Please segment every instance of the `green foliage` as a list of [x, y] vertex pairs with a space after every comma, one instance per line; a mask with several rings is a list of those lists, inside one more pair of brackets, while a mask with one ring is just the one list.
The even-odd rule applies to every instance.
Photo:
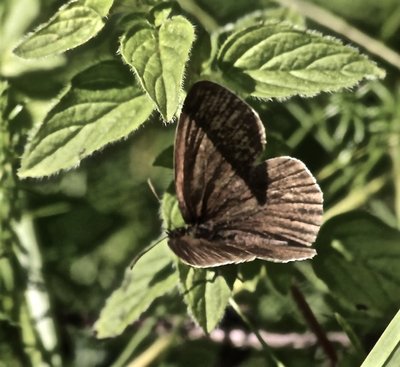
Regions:
[[113, 61], [105, 61], [92, 66], [74, 77], [71, 82], [71, 88], [61, 99], [54, 109], [49, 112], [45, 120], [33, 137], [23, 156], [19, 177], [38, 177], [52, 174], [62, 169], [78, 165], [82, 159], [109, 143], [122, 138], [138, 128], [143, 122], [147, 120], [153, 109], [152, 105], [123, 66]]
[[121, 38], [120, 52], [125, 62], [132, 66], [143, 88], [154, 102], [165, 121], [170, 121], [174, 116], [180, 101], [182, 79], [185, 65], [188, 59], [190, 49], [194, 40], [194, 30], [192, 24], [182, 16], [170, 16], [169, 7], [162, 12], [158, 9], [154, 10], [155, 16], [152, 22], [142, 19], [131, 21], [129, 29]]
[[218, 270], [195, 269], [180, 263], [178, 267], [182, 290], [181, 291], [183, 295], [189, 311], [196, 322], [201, 326], [204, 331], [208, 333], [215, 329], [223, 316], [231, 295], [232, 285], [232, 281], [227, 275]]
[[83, 1], [72, 1], [61, 7], [55, 15], [46, 23], [42, 25], [32, 33], [15, 49], [15, 53], [19, 56], [25, 58], [38, 58], [64, 52], [85, 43], [99, 32], [103, 28], [104, 24], [103, 18], [107, 13], [113, 2], [112, 0], [94, 1]]
[[98, 338], [114, 337], [120, 334], [131, 323], [137, 320], [141, 314], [145, 311], [154, 300], [167, 292], [171, 291], [177, 283], [178, 278], [177, 273], [172, 264], [172, 254], [168, 249], [165, 240], [157, 246], [151, 249], [139, 259], [132, 269], [127, 268], [123, 282], [119, 288], [115, 290], [106, 303], [94, 327]]
[[361, 367], [383, 366], [387, 367], [392, 366], [396, 366], [400, 361], [400, 310], [392, 320], [389, 324], [376, 344], [366, 359], [362, 364]]
[[397, 291], [400, 283], [400, 270], [397, 265], [400, 257], [400, 249], [398, 245], [400, 238], [400, 232], [389, 227], [369, 214], [361, 212], [350, 212], [337, 216], [325, 223], [320, 232], [316, 246], [320, 256], [312, 263], [317, 275], [327, 284], [329, 284], [330, 294], [351, 312], [358, 309], [362, 310], [371, 317], [385, 318], [385, 315], [392, 314], [396, 311], [400, 302], [400, 295]]
[[169, 191], [165, 192], [162, 199], [161, 208], [161, 216], [164, 226], [165, 224], [165, 229], [169, 230], [181, 227], [185, 225], [184, 221], [181, 214], [179, 210], [178, 203], [175, 196]]
[[[3, 0], [0, 5], [0, 364], [15, 366], [59, 365], [114, 366], [135, 365], [145, 359], [149, 365], [176, 366], [199, 365], [263, 365], [311, 366], [333, 362], [320, 340], [308, 345], [305, 332], [316, 327], [293, 300], [294, 288], [303, 295], [322, 331], [332, 338], [339, 334], [341, 343], [332, 343], [340, 366], [398, 366], [399, 346], [400, 136], [400, 85], [398, 37], [400, 8], [397, 0], [373, 1], [310, 1], [322, 12], [317, 24], [309, 22], [308, 1], [239, 0], [232, 2], [221, 0], [172, 1], [154, 0], [83, 0], [62, 2], [54, 0]], [[324, 193], [325, 221], [315, 244], [318, 255], [310, 262], [275, 264], [260, 261], [212, 269], [195, 269], [182, 264], [169, 249], [165, 232], [185, 225], [173, 189], [173, 135], [180, 108], [187, 90], [196, 80], [209, 79], [225, 85], [252, 105], [266, 125], [268, 145], [260, 160], [285, 154], [301, 158], [315, 175]], [[348, 27], [339, 29], [327, 10], [347, 18]], [[283, 337], [295, 339], [282, 347], [276, 343]], [[368, 43], [359, 32], [353, 25], [375, 39]], [[158, 237], [162, 241], [149, 249]], [[364, 55], [358, 49], [375, 53]]]
[[289, 24], [281, 23], [267, 23], [248, 27], [232, 34], [220, 48], [217, 61], [218, 65], [224, 72], [224, 77], [252, 96], [263, 98], [280, 97], [287, 97], [299, 94], [305, 96], [314, 95], [322, 91], [333, 91], [346, 87], [351, 87], [363, 78], [374, 78], [384, 76], [384, 72], [357, 51], [347, 46], [343, 46], [339, 41], [311, 32], [299, 29]]

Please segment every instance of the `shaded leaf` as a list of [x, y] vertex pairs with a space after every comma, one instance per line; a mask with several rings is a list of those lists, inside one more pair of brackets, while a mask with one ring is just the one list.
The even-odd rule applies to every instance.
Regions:
[[171, 145], [165, 149], [158, 155], [154, 161], [153, 166], [167, 168], [172, 169], [173, 167], [173, 159], [174, 147]]
[[312, 263], [317, 274], [327, 285], [333, 297], [349, 310], [362, 312], [365, 320], [365, 313], [371, 316], [381, 317], [385, 318], [391, 312], [398, 307], [400, 300], [400, 295], [398, 291], [400, 284], [400, 269], [398, 265], [400, 260], [400, 232], [388, 226], [368, 213], [354, 211], [332, 218], [322, 227], [316, 243], [318, 255]]
[[172, 262], [173, 255], [166, 245], [166, 239], [143, 255], [135, 264], [133, 269], [128, 268], [121, 286], [107, 299], [106, 304], [102, 310], [100, 315], [94, 326], [97, 338], [103, 338], [116, 336], [122, 333], [127, 326], [138, 319], [141, 314], [150, 306], [155, 299], [168, 292], [177, 284], [178, 279], [177, 272]]
[[364, 78], [378, 78], [384, 76], [384, 72], [355, 49], [344, 45], [331, 37], [325, 37], [316, 32], [307, 31], [285, 23], [275, 23], [271, 22], [246, 28], [231, 35], [225, 42], [220, 49], [217, 61], [218, 65], [223, 72], [224, 78], [253, 96], [264, 98], [277, 97], [287, 97], [295, 95], [311, 96], [323, 91], [333, 91], [346, 87], [352, 87]]
[[[173, 118], [176, 111], [179, 105], [181, 88], [185, 65], [188, 59], [191, 46], [194, 40], [194, 29], [190, 22], [181, 16], [176, 16], [167, 19], [157, 28], [147, 21], [137, 21], [121, 39], [120, 51], [125, 61], [132, 67], [144, 89], [155, 103], [164, 120], [169, 121]], [[159, 21], [160, 16], [155, 20]]]
[[163, 223], [163, 227], [169, 230], [185, 226], [185, 223], [182, 217], [178, 204], [178, 202], [175, 195], [172, 194], [172, 189], [164, 193], [162, 200], [161, 207], [161, 216]]
[[261, 279], [266, 276], [266, 269], [262, 261], [256, 260], [255, 261], [239, 264], [238, 269], [238, 280], [235, 284], [234, 292], [236, 293], [243, 290], [246, 290], [252, 293], [256, 291], [258, 285]]
[[61, 53], [78, 46], [86, 42], [93, 37], [103, 28], [104, 24], [103, 18], [107, 13], [114, 0], [94, 0], [87, 1], [88, 5], [81, 1], [72, 1], [62, 6], [52, 18], [48, 22], [41, 25], [33, 32], [26, 37], [22, 42], [13, 52], [22, 58], [38, 58]]
[[43, 123], [33, 137], [29, 146], [22, 158], [21, 168], [19, 172], [19, 177], [39, 177], [53, 174], [62, 169], [67, 169], [78, 165], [82, 159], [97, 150], [112, 142], [122, 138], [138, 128], [143, 122], [147, 120], [153, 110], [152, 103], [135, 82], [128, 71], [118, 63], [113, 61], [105, 61], [91, 67], [79, 74], [73, 79], [71, 88], [48, 115]]
[[214, 270], [198, 269], [179, 263], [178, 267], [182, 291], [186, 305], [188, 306], [188, 310], [197, 324], [201, 326], [205, 332], [209, 333], [214, 329], [223, 317], [231, 295], [233, 282], [234, 278], [230, 279], [224, 275], [221, 268]]
[[351, 343], [359, 358], [362, 359], [364, 358], [366, 354], [364, 349], [359, 338], [355, 332], [352, 327], [345, 318], [342, 317], [339, 313], [335, 313], [334, 315], [336, 319], [336, 320], [348, 337], [351, 342]]

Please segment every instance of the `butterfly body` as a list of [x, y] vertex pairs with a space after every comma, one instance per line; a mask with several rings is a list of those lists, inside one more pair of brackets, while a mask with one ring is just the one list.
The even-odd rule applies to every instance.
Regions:
[[214, 228], [212, 224], [193, 224], [195, 225], [185, 227], [181, 227], [168, 232], [169, 238], [178, 238], [184, 235], [190, 236], [196, 238], [204, 238], [208, 240], [213, 240], [217, 239], [218, 233]]
[[259, 164], [255, 163], [265, 144], [265, 130], [257, 114], [243, 101], [223, 87], [213, 83], [204, 81], [195, 84], [186, 97], [177, 129], [175, 145], [175, 185], [180, 211], [188, 226], [169, 232], [169, 246], [185, 263], [197, 267], [208, 267], [254, 260], [256, 258], [281, 262], [311, 258], [317, 253], [310, 246], [314, 241], [322, 221], [322, 194], [314, 178], [302, 162], [290, 157], [273, 158]]

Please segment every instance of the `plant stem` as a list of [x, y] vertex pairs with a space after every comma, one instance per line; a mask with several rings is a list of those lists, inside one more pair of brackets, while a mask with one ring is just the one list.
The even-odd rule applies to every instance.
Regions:
[[59, 367], [62, 363], [61, 358], [58, 352], [58, 342], [53, 318], [51, 316], [51, 308], [49, 296], [42, 272], [42, 259], [32, 217], [30, 214], [24, 214], [19, 221], [13, 223], [13, 228], [17, 236], [19, 243], [18, 251], [16, 251], [16, 255], [21, 265], [25, 269], [27, 280], [27, 287], [25, 290], [25, 296], [28, 318], [32, 324], [32, 327], [35, 331], [40, 344], [48, 356], [50, 365]]
[[258, 330], [254, 325], [244, 314], [241, 310], [239, 306], [232, 297], [229, 302], [231, 306], [239, 316], [251, 330], [255, 335], [259, 341], [262, 346], [267, 358], [267, 365], [269, 366], [284, 367], [284, 364], [278, 360], [272, 352], [271, 349], [265, 341], [261, 335]]
[[366, 184], [365, 186], [354, 189], [344, 198], [334, 205], [328, 210], [324, 214], [324, 222], [331, 218], [342, 213], [355, 209], [359, 207], [365, 203], [370, 197], [381, 189], [388, 182], [389, 176], [387, 175], [382, 175], [382, 176], [375, 178]]
[[146, 319], [129, 342], [115, 362], [113, 363], [111, 367], [121, 367], [126, 366], [127, 362], [131, 357], [136, 349], [150, 333], [152, 329], [156, 323], [156, 319]]
[[397, 229], [400, 229], [400, 139], [399, 135], [397, 133], [390, 135], [389, 144], [389, 153], [392, 161], [392, 165], [394, 192], [394, 206], [396, 217]]
[[195, 1], [191, 0], [178, 0], [179, 5], [186, 11], [196, 17], [204, 27], [207, 31], [210, 34], [219, 28], [219, 26], [212, 16], [211, 16], [200, 7], [197, 5]]
[[324, 351], [330, 362], [330, 365], [333, 367], [337, 365], [337, 357], [336, 352], [326, 335], [325, 332], [319, 323], [310, 307], [309, 306], [305, 298], [300, 290], [297, 286], [293, 285], [291, 287], [292, 296], [304, 318], [309, 327], [314, 334], [317, 338], [318, 342]]
[[165, 335], [160, 337], [148, 348], [136, 358], [127, 365], [129, 367], [146, 367], [159, 358], [160, 354], [168, 348], [172, 343], [175, 337], [176, 337], [174, 333], [173, 334]]

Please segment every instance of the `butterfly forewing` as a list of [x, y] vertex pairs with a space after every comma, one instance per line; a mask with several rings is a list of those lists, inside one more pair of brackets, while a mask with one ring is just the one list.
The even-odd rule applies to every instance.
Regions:
[[[263, 149], [265, 142], [265, 130], [257, 114], [244, 102], [232, 93], [218, 85], [207, 81], [203, 81], [195, 84], [186, 97], [178, 124], [175, 145], [175, 180], [177, 196], [182, 214], [187, 223], [193, 223], [210, 218], [219, 212], [212, 206], [216, 203], [215, 198], [234, 184], [238, 174], [243, 177], [247, 177], [247, 172]], [[234, 166], [235, 172], [229, 169]]]
[[184, 220], [190, 226], [186, 229], [171, 232], [169, 243], [172, 250], [185, 262], [193, 266], [207, 267], [253, 260], [257, 258], [283, 262], [309, 258], [315, 256], [315, 250], [309, 247], [315, 239], [322, 219], [322, 194], [312, 175], [301, 161], [288, 157], [273, 158], [255, 166], [255, 161], [265, 142], [264, 130], [258, 117], [248, 105], [221, 86], [210, 82], [199, 82], [193, 87], [186, 98], [177, 129], [175, 147], [175, 181], [177, 197]]
[[[265, 141], [265, 130], [257, 114], [248, 104], [226, 89], [214, 83], [206, 81], [202, 81], [195, 84], [189, 92], [183, 105], [180, 124], [184, 124], [187, 119], [191, 120], [195, 122], [195, 126], [191, 126], [191, 129], [198, 128], [202, 130], [217, 148], [227, 161], [237, 170], [248, 166], [252, 166], [255, 160], [264, 149]], [[191, 147], [187, 145], [186, 149], [189, 153]]]

